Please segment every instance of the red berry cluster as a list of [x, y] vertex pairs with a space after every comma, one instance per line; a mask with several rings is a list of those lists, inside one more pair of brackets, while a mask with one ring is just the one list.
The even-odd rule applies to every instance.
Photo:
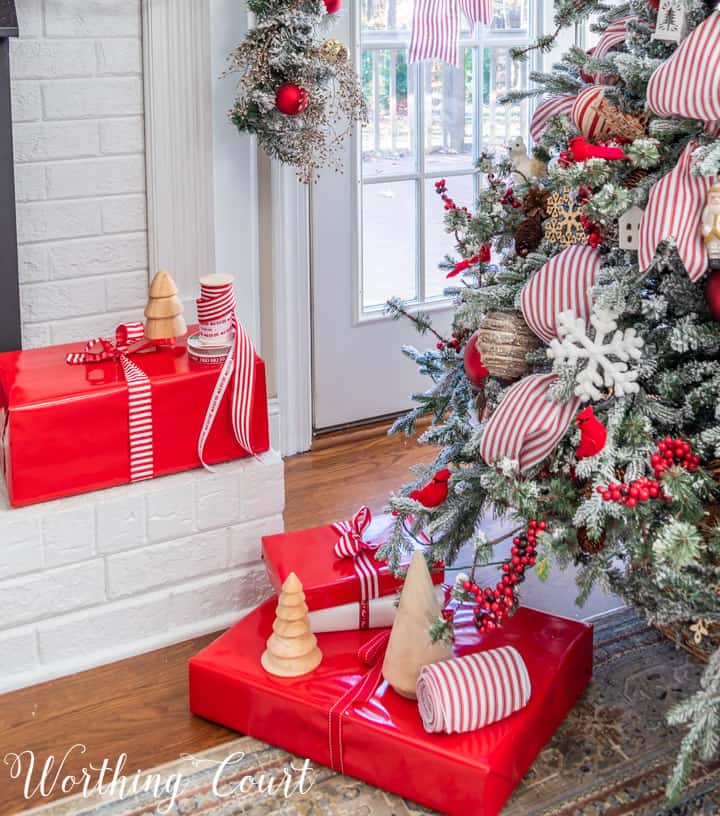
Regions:
[[435, 191], [440, 196], [444, 203], [444, 209], [448, 211], [453, 210], [460, 210], [469, 215], [469, 211], [467, 207], [458, 208], [455, 202], [449, 195], [447, 191], [446, 181], [445, 179], [441, 179], [435, 182]]
[[607, 486], [600, 486], [596, 489], [602, 496], [603, 500], [623, 504], [631, 508], [636, 507], [638, 503], [648, 501], [652, 499], [668, 499], [658, 481], [643, 477], [630, 483], [612, 483]]
[[510, 556], [502, 565], [503, 576], [494, 589], [490, 587], [483, 588], [468, 580], [463, 583], [463, 590], [475, 600], [476, 626], [481, 633], [491, 631], [496, 628], [518, 602], [515, 586], [525, 580], [525, 571], [536, 564], [536, 544], [537, 534], [546, 529], [546, 522], [533, 519], [528, 522], [528, 530], [514, 538]]
[[457, 352], [459, 352], [463, 344], [464, 338], [468, 331], [456, 332], [458, 331], [452, 331], [452, 339], [448, 341], [438, 341], [436, 345], [437, 349], [442, 351], [446, 348], [450, 348]]
[[514, 196], [513, 188], [508, 187], [501, 198], [500, 203], [505, 206], [510, 206], [515, 209], [520, 209], [522, 206], [522, 201], [518, 199]]
[[666, 437], [657, 444], [657, 452], [651, 456], [650, 462], [656, 478], [660, 479], [667, 469], [674, 464], [678, 464], [690, 471], [696, 470], [700, 463], [700, 457], [693, 454], [691, 444], [679, 438]]
[[580, 220], [588, 237], [588, 244], [595, 249], [602, 243], [602, 234], [598, 222], [593, 221], [584, 214], [580, 214]]

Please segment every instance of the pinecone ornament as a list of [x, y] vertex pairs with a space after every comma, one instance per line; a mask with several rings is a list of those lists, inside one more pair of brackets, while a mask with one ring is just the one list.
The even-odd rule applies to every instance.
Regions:
[[606, 535], [604, 531], [598, 539], [590, 539], [586, 527], [581, 527], [577, 529], [577, 540], [581, 550], [588, 554], [596, 554], [600, 552], [604, 549], [606, 542]]
[[528, 218], [520, 224], [516, 232], [515, 239], [515, 249], [517, 254], [521, 257], [525, 257], [530, 253], [535, 251], [541, 244], [543, 237], [543, 233], [540, 221], [532, 218]]

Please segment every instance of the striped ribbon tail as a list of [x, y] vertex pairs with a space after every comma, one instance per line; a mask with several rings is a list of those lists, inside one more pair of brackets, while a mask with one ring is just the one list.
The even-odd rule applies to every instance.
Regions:
[[540, 141], [542, 134], [551, 118], [560, 115], [570, 115], [574, 101], [574, 96], [570, 95], [561, 95], [546, 99], [539, 104], [535, 109], [531, 120], [530, 131], [532, 139], [536, 143]]
[[379, 577], [379, 565], [371, 554], [378, 546], [363, 540], [362, 535], [365, 529], [370, 525], [372, 518], [370, 510], [367, 506], [362, 506], [349, 521], [342, 521], [333, 523], [332, 528], [339, 536], [334, 546], [334, 553], [336, 558], [353, 558], [353, 566], [359, 581], [361, 603], [365, 603], [380, 596]]
[[686, 147], [675, 168], [652, 187], [640, 227], [638, 260], [640, 269], [645, 272], [652, 263], [658, 246], [663, 240], [673, 240], [687, 273], [692, 281], [696, 281], [705, 273], [707, 266], [707, 254], [698, 226], [712, 179], [692, 174], [692, 153], [698, 145], [692, 140]]
[[601, 59], [605, 57], [613, 48], [620, 44], [626, 39], [628, 24], [633, 17], [627, 16], [614, 21], [610, 24], [601, 35], [593, 49], [593, 57]]
[[152, 385], [147, 375], [126, 356], [122, 355], [120, 360], [128, 387], [130, 456], [130, 480], [133, 482], [153, 478], [154, 472], [153, 427], [152, 404]]
[[478, 23], [488, 25], [492, 20], [492, 0], [416, 0], [412, 23], [408, 62], [412, 63], [434, 59], [443, 61], [458, 68], [461, 64], [459, 44], [460, 22], [460, 12], [464, 15], [471, 24]]
[[425, 730], [430, 733], [464, 733], [478, 729], [505, 718], [527, 705], [531, 694], [531, 682], [525, 662], [519, 652], [512, 645], [498, 648], [424, 666], [417, 683], [418, 708]]

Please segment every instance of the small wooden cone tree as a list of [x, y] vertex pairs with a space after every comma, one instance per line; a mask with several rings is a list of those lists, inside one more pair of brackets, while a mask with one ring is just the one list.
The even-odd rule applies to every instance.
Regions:
[[448, 659], [452, 656], [452, 646], [443, 642], [432, 643], [429, 630], [431, 625], [440, 615], [441, 609], [426, 561], [422, 553], [416, 551], [412, 558], [401, 595], [397, 614], [391, 633], [383, 665], [383, 675], [397, 693], [409, 699], [416, 699], [416, 683], [423, 666]]
[[183, 315], [183, 306], [178, 297], [178, 289], [171, 276], [165, 271], [160, 271], [154, 277], [149, 290], [149, 298], [145, 311], [146, 320], [145, 331], [146, 338], [150, 340], [172, 339], [183, 336], [188, 331]]
[[271, 674], [283, 677], [299, 676], [313, 671], [320, 664], [322, 657], [315, 635], [312, 633], [301, 582], [292, 572], [282, 586], [278, 602], [272, 635], [267, 642], [267, 647], [261, 658], [262, 667]]

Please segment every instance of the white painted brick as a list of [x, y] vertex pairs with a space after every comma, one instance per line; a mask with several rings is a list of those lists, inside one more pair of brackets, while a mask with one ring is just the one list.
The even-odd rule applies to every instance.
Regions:
[[46, 6], [46, 34], [51, 37], [140, 37], [141, 31], [140, 7], [138, 3], [112, 2], [105, 0], [51, 0]]
[[169, 602], [167, 594], [114, 603], [95, 610], [63, 616], [51, 622], [38, 624], [38, 634], [40, 661], [47, 664], [69, 660], [83, 655], [104, 653], [118, 645], [156, 635], [167, 628]]
[[93, 121], [76, 121], [78, 122], [30, 123], [19, 123], [14, 128], [14, 138], [15, 158], [17, 162], [30, 162], [93, 156], [98, 154], [100, 147], [98, 123]]
[[79, 77], [91, 76], [95, 73], [96, 63], [95, 47], [93, 41], [71, 41], [23, 38], [14, 43], [11, 49], [11, 76], [16, 79], [33, 79]]
[[146, 590], [179, 583], [201, 575], [214, 573], [224, 569], [226, 561], [226, 530], [219, 530], [164, 544], [153, 545], [139, 550], [107, 557], [108, 598], [117, 598], [137, 594]]
[[284, 530], [284, 523], [281, 514], [248, 522], [230, 527], [228, 566], [233, 567], [243, 566], [260, 560], [262, 552], [262, 537], [279, 533]]
[[38, 665], [38, 653], [35, 627], [29, 626], [15, 628], [5, 633], [0, 633], [0, 666], [2, 670], [2, 676], [17, 674], [30, 671]]
[[125, 38], [106, 39], [96, 42], [97, 60], [97, 75], [117, 75], [140, 74], [142, 70], [142, 55], [140, 38]]
[[105, 278], [106, 294], [106, 301], [112, 308], [123, 309], [130, 309], [134, 308], [141, 313], [147, 303], [149, 282], [147, 270], [136, 272], [112, 275]]
[[[16, 8], [18, 19], [18, 25], [21, 38], [42, 36], [43, 30], [43, 0], [19, 0], [16, 3]], [[11, 39], [11, 43], [16, 42]]]
[[237, 520], [240, 514], [240, 504], [237, 481], [233, 474], [219, 473], [198, 481], [196, 486], [197, 508], [197, 523], [200, 530], [214, 529], [231, 525]]
[[133, 493], [115, 498], [115, 491], [106, 491], [109, 497], [100, 501], [96, 506], [97, 522], [97, 548], [99, 553], [112, 553], [142, 546], [146, 540], [145, 503]]
[[44, 165], [38, 164], [15, 164], [15, 187], [16, 201], [19, 203], [42, 200], [46, 198], [46, 178]]
[[21, 300], [23, 319], [27, 322], [40, 322], [59, 319], [68, 314], [92, 314], [105, 311], [105, 285], [102, 279], [91, 278], [71, 281], [30, 284], [21, 287]]
[[44, 281], [48, 279], [47, 257], [44, 244], [38, 245], [23, 245], [18, 248], [19, 270], [20, 283], [35, 283]]
[[238, 474], [238, 487], [240, 498], [240, 520], [247, 520], [261, 518], [284, 512], [284, 467], [281, 459], [275, 454], [271, 452], [263, 455], [264, 461], [268, 462], [268, 468], [265, 472], [262, 482], [253, 477], [252, 469], [246, 468]]
[[108, 116], [133, 116], [141, 114], [143, 110], [142, 91], [142, 82], [140, 78], [97, 78], [85, 80], [56, 80], [42, 84], [42, 94], [45, 117], [50, 120], [65, 119], [97, 118]]
[[145, 231], [138, 234], [75, 240], [47, 245], [49, 278], [58, 279], [102, 275], [145, 268], [148, 262], [147, 237]]
[[12, 81], [12, 116], [15, 123], [20, 122], [35, 121], [40, 119], [42, 110], [41, 93], [39, 85], [33, 81]]
[[120, 323], [137, 320], [139, 316], [137, 310], [121, 312], [106, 312], [96, 315], [65, 320], [53, 321], [50, 325], [52, 344], [59, 344], [86, 341], [91, 338], [99, 336], [113, 337], [116, 326]]
[[147, 219], [145, 194], [135, 196], [128, 196], [108, 198], [102, 202], [102, 225], [104, 233], [136, 232], [146, 229]]
[[60, 162], [47, 164], [47, 190], [49, 198], [92, 197], [141, 192], [145, 189], [144, 161], [142, 155], [141, 156], [108, 157], [94, 160]]
[[[181, 479], [178, 483], [168, 486], [163, 484], [161, 488], [149, 493], [146, 498], [147, 525], [148, 537], [151, 542], [158, 542], [188, 536], [194, 531], [194, 517], [192, 495], [192, 485]], [[164, 479], [163, 483], [169, 480]]]
[[104, 154], [118, 154], [143, 153], [145, 149], [144, 141], [145, 137], [143, 117], [127, 117], [119, 119], [109, 119], [99, 120], [101, 149]]
[[0, 534], [0, 580], [36, 570], [42, 568], [42, 534], [39, 514], [24, 509], [19, 511], [0, 510], [4, 517]]
[[45, 324], [22, 324], [22, 345], [24, 349], [41, 348], [51, 345], [51, 330], [49, 325]]
[[105, 584], [103, 562], [100, 558], [89, 562], [76, 564], [37, 574], [31, 574], [0, 583], [0, 620], [2, 626], [8, 627], [65, 613], [84, 607], [102, 603], [105, 599]]
[[65, 201], [63, 202], [38, 202], [19, 205], [17, 209], [18, 239], [20, 243], [26, 243], [95, 235], [99, 234], [101, 227], [101, 215], [98, 203], [90, 201]]
[[83, 504], [71, 504], [68, 509], [60, 510], [57, 505], [51, 505], [42, 520], [43, 537], [45, 556], [45, 565], [50, 568], [79, 561], [87, 561], [93, 556], [95, 548], [95, 522], [92, 504], [87, 502]]

